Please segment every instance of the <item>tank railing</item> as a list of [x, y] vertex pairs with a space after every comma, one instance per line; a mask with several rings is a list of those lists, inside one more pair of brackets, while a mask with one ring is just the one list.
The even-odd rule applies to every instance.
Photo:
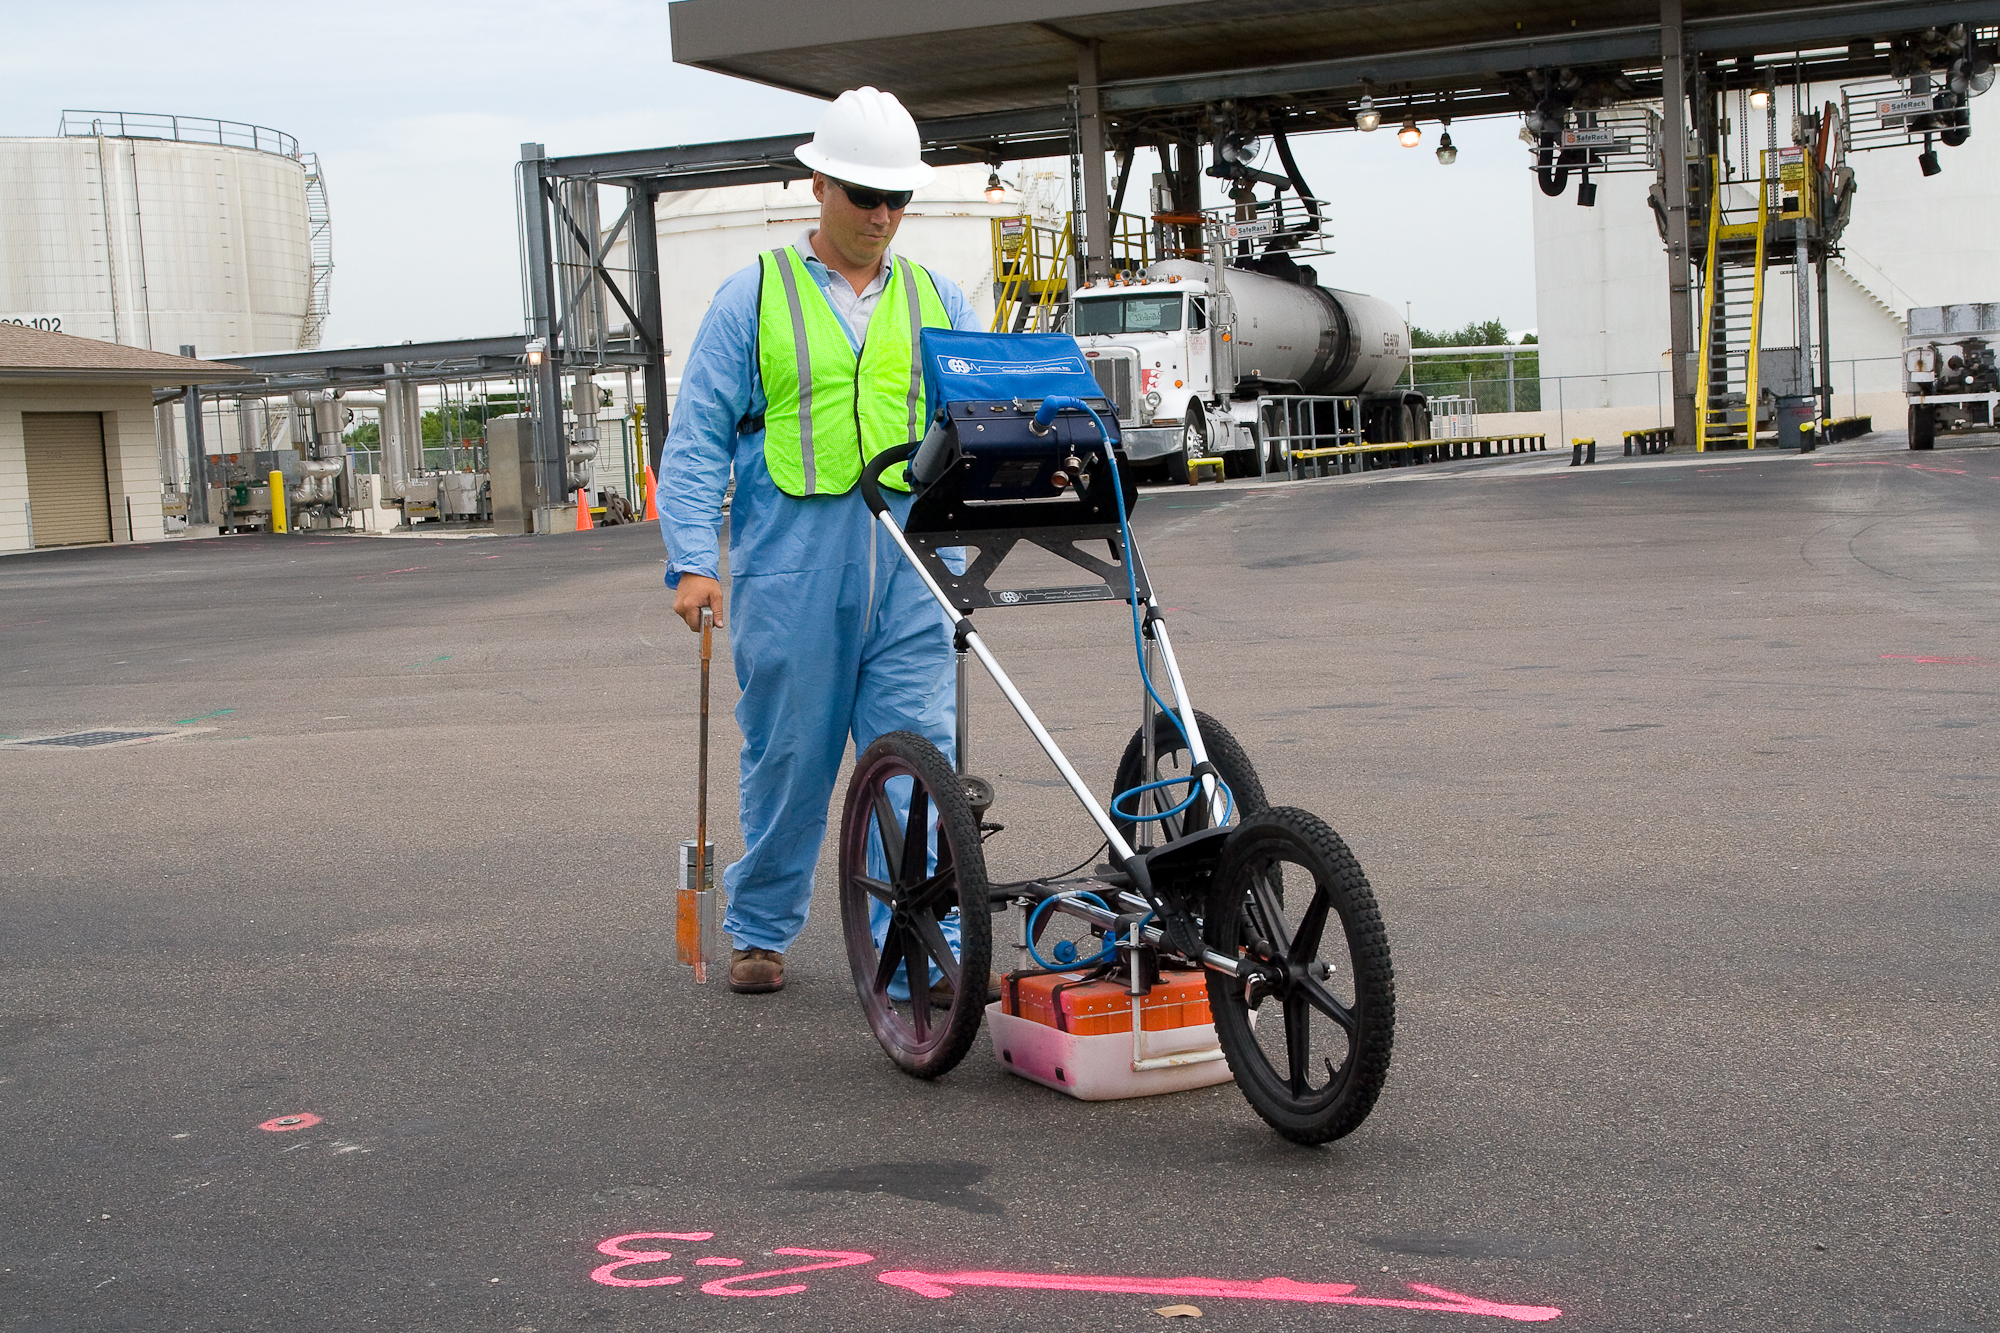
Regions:
[[1274, 395], [1259, 397], [1261, 435], [1266, 445], [1276, 445], [1278, 455], [1283, 458], [1300, 451], [1354, 445], [1362, 442], [1360, 402], [1358, 398], [1315, 395]]
[[1431, 422], [1431, 439], [1471, 438], [1478, 436], [1478, 400], [1471, 396], [1435, 396], [1428, 399]]
[[271, 128], [241, 122], [167, 114], [82, 110], [65, 110], [60, 114], [59, 137], [105, 137], [198, 143], [251, 149], [296, 159], [300, 156], [298, 142], [293, 136]]
[[[1202, 210], [1205, 237], [1221, 244], [1238, 259], [1278, 253], [1300, 258], [1331, 255], [1331, 242], [1321, 221], [1315, 218], [1302, 199], [1280, 196], [1246, 205], [1229, 204]], [[1331, 214], [1331, 203], [1314, 197], [1310, 202], [1319, 209], [1320, 219]], [[1247, 226], [1250, 235], [1231, 235], [1231, 229]], [[1241, 215], [1246, 209], [1251, 214], [1247, 218]]]

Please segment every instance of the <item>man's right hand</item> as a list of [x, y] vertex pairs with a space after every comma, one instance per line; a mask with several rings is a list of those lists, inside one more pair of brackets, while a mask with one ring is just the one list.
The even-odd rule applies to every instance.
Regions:
[[700, 610], [705, 606], [712, 609], [714, 627], [721, 628], [724, 624], [724, 593], [717, 579], [684, 573], [679, 581], [675, 592], [674, 611], [693, 631], [700, 630]]

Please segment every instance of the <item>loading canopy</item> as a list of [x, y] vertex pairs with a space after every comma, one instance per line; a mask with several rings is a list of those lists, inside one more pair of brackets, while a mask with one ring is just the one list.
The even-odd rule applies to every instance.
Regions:
[[[1079, 48], [1094, 47], [1102, 108], [1114, 117], [1239, 97], [1283, 96], [1311, 104], [1329, 94], [1358, 93], [1364, 84], [1397, 97], [1453, 91], [1469, 116], [1477, 101], [1504, 94], [1503, 76], [1532, 68], [1601, 65], [1658, 70], [1663, 10], [1658, 0], [1548, 0], [1530, 5], [1462, 0], [1227, 0], [1174, 4], [1143, 0], [991, 0], [976, 6], [942, 5], [932, 0], [873, 0], [865, 6], [808, 0], [678, 0], [669, 7], [675, 61], [827, 99], [862, 83], [894, 91], [919, 119], [1065, 105], [1078, 77]], [[1843, 45], [1852, 36], [1994, 21], [1995, 5], [1954, 0], [1887, 0], [1809, 5], [1790, 0], [1685, 0], [1685, 47], [1716, 58]]]
[[[1106, 156], [1118, 154], [1123, 185], [1136, 146], [1172, 152], [1172, 195], [1198, 199], [1202, 149], [1240, 113], [1295, 133], [1352, 127], [1356, 99], [1370, 93], [1387, 109], [1466, 118], [1525, 110], [1522, 81], [1532, 71], [1582, 71], [1624, 100], [1656, 98], [1691, 72], [1739, 57], [1807, 52], [1800, 77], [1825, 83], [1888, 73], [1891, 61], [1872, 43], [1858, 52], [1848, 42], [1994, 20], [1997, 0], [1837, 0], [1819, 5], [1767, 0], [1549, 0], [1532, 6], [1488, 0], [1216, 0], [1166, 5], [1138, 0], [989, 0], [976, 8], [907, 0], [834, 5], [818, 0], [678, 0], [669, 8], [676, 61], [824, 98], [869, 82], [895, 92], [917, 117], [927, 160], [942, 165], [1070, 155], [1081, 184], [1080, 262], [1095, 273], [1109, 255]], [[665, 403], [666, 373], [660, 323], [655, 201], [661, 193], [807, 177], [791, 153], [809, 135], [798, 135], [559, 157], [525, 144], [519, 171], [529, 334], [548, 349], [535, 374], [535, 454], [548, 495], [564, 494], [560, 373], [610, 362], [612, 310], [622, 313], [632, 353], [644, 360], [647, 402]], [[1693, 395], [1684, 372], [1693, 347], [1688, 283], [1670, 279], [1677, 423], [1692, 423]], [[628, 204], [608, 227], [597, 217], [594, 186], [623, 188]], [[1664, 97], [1667, 142], [1687, 134], [1682, 98]], [[1666, 214], [1687, 219], [1686, 182], [1668, 172]], [[631, 271], [613, 275], [604, 259], [620, 236], [630, 236]], [[649, 452], [658, 460], [667, 414], [648, 413]], [[1670, 270], [1686, 271], [1688, 248], [1670, 224]]]

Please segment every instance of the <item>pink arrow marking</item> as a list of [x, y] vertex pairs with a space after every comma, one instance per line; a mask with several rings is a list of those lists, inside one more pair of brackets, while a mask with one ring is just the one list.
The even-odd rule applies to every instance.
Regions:
[[979, 1271], [936, 1273], [905, 1271], [880, 1273], [880, 1281], [935, 1299], [951, 1296], [954, 1289], [972, 1286], [1054, 1291], [1244, 1299], [1394, 1308], [1488, 1316], [1522, 1322], [1546, 1322], [1563, 1313], [1556, 1307], [1504, 1304], [1423, 1284], [1409, 1283], [1405, 1286], [1427, 1299], [1356, 1296], [1354, 1283], [1308, 1284], [1281, 1277], [1242, 1281], [1196, 1278], [1149, 1278]]

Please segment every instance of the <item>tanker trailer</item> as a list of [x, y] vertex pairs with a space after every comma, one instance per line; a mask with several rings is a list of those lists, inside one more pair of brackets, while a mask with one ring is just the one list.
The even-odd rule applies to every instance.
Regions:
[[[1181, 480], [1191, 459], [1220, 455], [1231, 476], [1288, 469], [1290, 448], [1429, 438], [1429, 412], [1422, 394], [1402, 384], [1410, 364], [1408, 324], [1389, 304], [1371, 296], [1318, 286], [1309, 269], [1269, 255], [1254, 259], [1257, 269], [1176, 259], [1153, 264], [1142, 273], [1084, 284], [1073, 295], [1071, 328], [1118, 413], [1129, 457], [1150, 471]], [[1215, 244], [1209, 253], [1227, 254], [1227, 246]]]

